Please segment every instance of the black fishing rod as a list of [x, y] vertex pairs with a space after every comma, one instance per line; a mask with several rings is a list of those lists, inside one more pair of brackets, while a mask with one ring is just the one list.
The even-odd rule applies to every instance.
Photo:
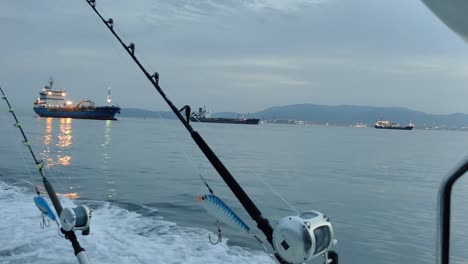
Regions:
[[[128, 53], [154, 87], [163, 98], [185, 127], [204, 154], [236, 196], [252, 218], [257, 222], [257, 226], [263, 232], [270, 243], [272, 242], [272, 234], [273, 230], [267, 219], [265, 219], [260, 211], [220, 160], [197, 131], [195, 131], [189, 123], [190, 107], [185, 106], [180, 110], [174, 105], [161, 88], [159, 84], [159, 75], [157, 72], [152, 75], [150, 75], [135, 55], [135, 44], [133, 43], [126, 45], [113, 28], [113, 19], [111, 18], [105, 20], [96, 8], [96, 0], [86, 0], [91, 7]], [[180, 112], [185, 110], [186, 118], [184, 118]]]
[[[315, 238], [310, 237], [310, 241], [302, 241], [298, 243], [286, 241], [292, 236], [284, 235], [293, 229], [300, 232], [299, 240], [303, 240], [303, 229], [307, 228], [312, 232], [309, 236], [313, 236], [314, 227], [322, 226], [327, 224], [312, 226], [303, 224], [306, 222], [299, 220], [293, 223], [284, 223], [285, 225], [278, 224], [275, 229], [280, 229], [275, 232], [268, 220], [264, 218], [261, 212], [224, 165], [198, 132], [194, 130], [190, 123], [190, 118], [191, 110], [190, 106], [186, 105], [179, 110], [166, 95], [159, 84], [159, 73], [156, 72], [151, 76], [135, 55], [135, 44], [131, 43], [127, 45], [116, 32], [114, 29], [114, 22], [112, 18], [105, 19], [96, 8], [96, 0], [85, 0], [123, 47], [171, 109], [187, 130], [195, 142], [218, 173], [228, 186], [251, 217], [257, 224], [258, 229], [262, 231], [268, 241], [275, 251], [275, 256], [280, 263], [301, 263], [317, 255], [328, 253], [328, 249], [337, 241], [333, 239], [333, 232], [330, 225], [323, 233], [328, 235], [328, 240], [321, 244], [323, 248], [312, 248], [315, 244]], [[287, 252], [290, 247], [298, 247], [307, 252], [297, 260], [289, 255], [294, 250], [292, 249]], [[308, 215], [314, 219], [322, 217], [319, 222], [323, 221], [329, 223], [328, 218], [315, 214], [316, 215]], [[331, 251], [332, 259], [337, 263], [337, 254]], [[307, 222], [310, 218], [299, 217]], [[185, 118], [180, 112], [185, 111]], [[295, 217], [286, 217], [290, 220]], [[329, 263], [327, 255], [326, 257], [327, 264]], [[277, 234], [275, 239], [275, 233]]]
[[[66, 239], [70, 241], [74, 250], [74, 253], [80, 264], [88, 264], [89, 260], [85, 250], [79, 243], [74, 230], [83, 230], [83, 234], [85, 235], [89, 233], [89, 217], [90, 219], [89, 209], [85, 206], [79, 206], [75, 208], [63, 208], [52, 185], [44, 173], [43, 169], [44, 163], [42, 160], [38, 160], [32, 149], [31, 145], [13, 109], [2, 88], [0, 86], [0, 91], [2, 94], [2, 99], [4, 99], [8, 105], [9, 111], [15, 119], [15, 126], [18, 127], [24, 140], [23, 143], [28, 149], [42, 178], [43, 184], [59, 218], [62, 225], [60, 229]], [[50, 212], [46, 201], [41, 199], [38, 203], [35, 198], [36, 204], [43, 213], [46, 214]], [[55, 221], [55, 216], [48, 216]], [[38, 195], [41, 193], [36, 189]]]

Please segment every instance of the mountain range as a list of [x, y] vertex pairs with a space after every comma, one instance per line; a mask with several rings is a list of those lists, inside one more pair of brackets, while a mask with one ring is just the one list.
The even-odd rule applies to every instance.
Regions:
[[[225, 112], [213, 113], [212, 116], [217, 117], [236, 117], [240, 115], [247, 117], [256, 117], [265, 120], [288, 120], [305, 121], [309, 123], [320, 124], [343, 125], [353, 125], [357, 123], [364, 123], [371, 127], [377, 120], [387, 120], [391, 122], [397, 122], [403, 125], [413, 122], [418, 127], [434, 127], [457, 128], [468, 127], [468, 115], [463, 113], [456, 113], [444, 115], [426, 113], [405, 108], [397, 107], [382, 107], [364, 106], [342, 105], [335, 106], [311, 104], [293, 104], [295, 105], [276, 106], [260, 111], [248, 114], [231, 112]], [[122, 117], [177, 118], [172, 112], [166, 111], [152, 111], [134, 108], [124, 108], [122, 111]]]

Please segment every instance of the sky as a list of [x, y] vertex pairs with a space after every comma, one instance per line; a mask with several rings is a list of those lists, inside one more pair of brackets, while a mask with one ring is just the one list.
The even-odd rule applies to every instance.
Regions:
[[[161, 86], [176, 106], [191, 105], [193, 109], [204, 105], [213, 112], [256, 112], [272, 106], [307, 103], [331, 105], [356, 105], [404, 107], [430, 113], [443, 114], [459, 112], [468, 113], [468, 44], [448, 28], [420, 1], [395, 0], [187, 0], [97, 0], [97, 6], [104, 16], [113, 18], [116, 28], [126, 43], [135, 42], [137, 55], [149, 72], [159, 71]], [[91, 99], [104, 105], [108, 87], [112, 88], [113, 102], [123, 107], [134, 107], [152, 110], [169, 110], [158, 94], [84, 0], [65, 1], [53, 0], [2, 0], [0, 4], [0, 84], [17, 108], [29, 108], [52, 75], [55, 88], [66, 89], [71, 100]]]

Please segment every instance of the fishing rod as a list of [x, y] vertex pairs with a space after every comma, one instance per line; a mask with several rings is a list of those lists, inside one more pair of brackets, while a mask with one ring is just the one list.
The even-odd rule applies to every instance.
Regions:
[[[190, 123], [191, 108], [187, 104], [179, 110], [167, 96], [159, 85], [159, 73], [150, 74], [135, 55], [135, 44], [131, 43], [127, 45], [121, 38], [114, 29], [114, 21], [111, 17], [106, 20], [96, 8], [96, 0], [85, 0], [127, 52], [184, 126], [190, 134], [192, 138], [203, 153], [240, 202], [244, 208], [255, 222], [275, 251], [275, 257], [281, 263], [302, 263], [316, 256], [324, 256], [324, 263], [331, 263], [327, 256], [331, 255], [331, 260], [334, 264], [338, 263], [338, 258], [337, 254], [329, 249], [337, 243], [333, 236], [333, 230], [329, 219], [320, 213], [312, 212], [302, 214], [298, 216], [288, 216], [280, 219], [277, 225], [273, 228], [267, 219], [263, 217], [261, 212], [224, 165], [198, 132], [194, 130]], [[185, 110], [185, 118], [181, 113]]]
[[[89, 208], [87, 206], [81, 205], [74, 208], [63, 208], [52, 185], [44, 173], [43, 169], [44, 163], [42, 160], [38, 160], [32, 149], [31, 145], [13, 109], [2, 88], [0, 86], [0, 91], [2, 95], [2, 99], [6, 101], [10, 112], [15, 120], [15, 125], [20, 131], [24, 140], [23, 143], [28, 149], [42, 178], [42, 182], [60, 220], [61, 225], [60, 230], [64, 237], [71, 242], [76, 258], [80, 264], [90, 264], [89, 260], [85, 250], [79, 243], [74, 230], [82, 230], [82, 235], [88, 235], [90, 230], [89, 227], [91, 215]], [[46, 226], [44, 216], [48, 217], [59, 225], [53, 212], [44, 198], [40, 194], [39, 188], [35, 187], [38, 196], [33, 199], [36, 205], [42, 213], [43, 221], [41, 225], [42, 228]]]

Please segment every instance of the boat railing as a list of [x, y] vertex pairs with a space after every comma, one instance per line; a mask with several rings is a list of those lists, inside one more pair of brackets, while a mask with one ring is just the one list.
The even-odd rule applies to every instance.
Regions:
[[437, 249], [437, 263], [444, 264], [450, 264], [450, 240], [451, 218], [451, 196], [453, 187], [456, 181], [464, 175], [468, 170], [468, 156], [459, 166], [443, 180], [440, 186], [438, 197], [438, 211], [439, 209], [437, 220], [438, 220], [437, 241], [438, 248]]

